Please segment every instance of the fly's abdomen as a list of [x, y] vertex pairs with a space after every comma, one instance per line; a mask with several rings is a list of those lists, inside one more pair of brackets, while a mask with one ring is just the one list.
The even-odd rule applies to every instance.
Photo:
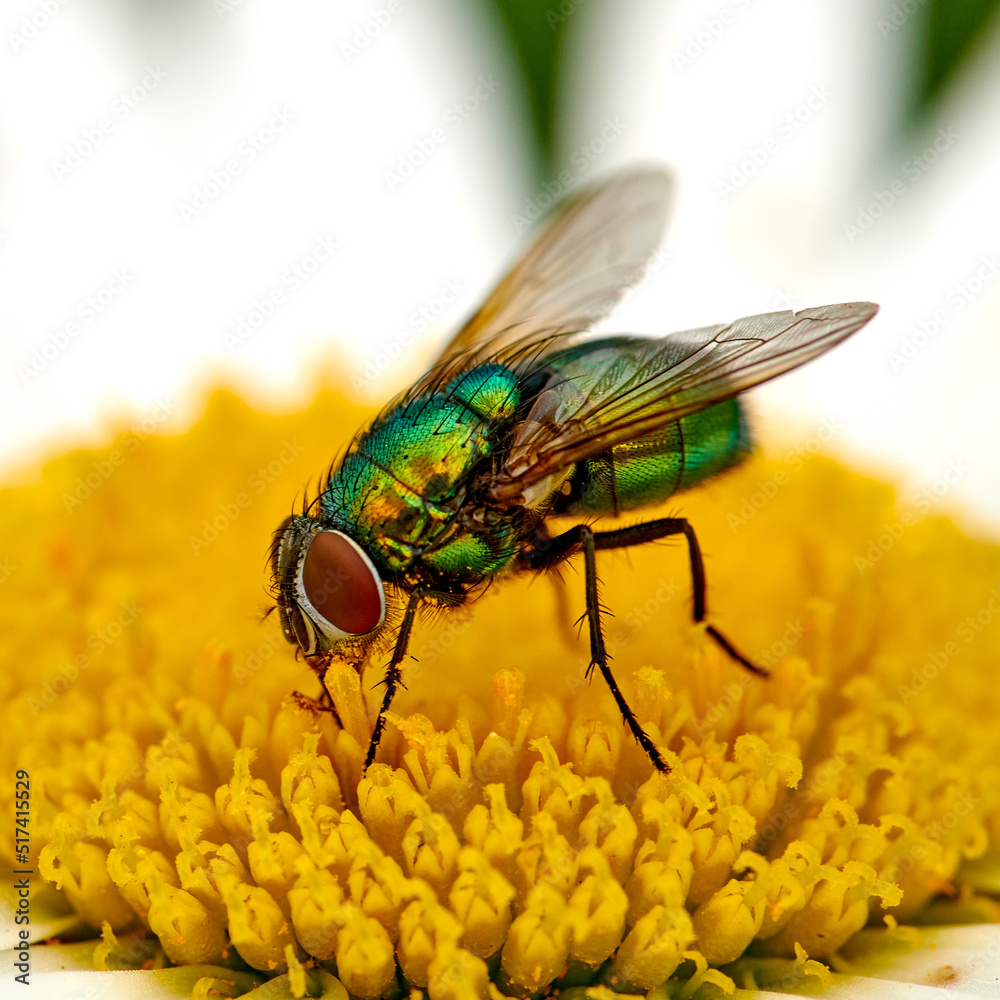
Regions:
[[624, 443], [579, 464], [564, 493], [556, 498], [553, 508], [555, 514], [613, 514], [660, 503], [674, 494], [692, 487], [740, 462], [750, 451], [750, 437], [739, 400], [732, 398], [680, 419], [652, 435]]

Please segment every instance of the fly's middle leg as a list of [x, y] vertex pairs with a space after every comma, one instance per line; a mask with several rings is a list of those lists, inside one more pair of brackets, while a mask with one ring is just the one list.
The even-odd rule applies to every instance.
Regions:
[[537, 547], [522, 554], [522, 561], [535, 568], [554, 565], [582, 546], [585, 562], [586, 616], [588, 621], [591, 655], [586, 677], [591, 676], [595, 668], [599, 669], [612, 694], [624, 721], [641, 747], [659, 771], [666, 772], [670, 770], [659, 749], [642, 727], [621, 691], [609, 665], [610, 656], [607, 651], [601, 618], [601, 607], [599, 597], [599, 583], [596, 570], [595, 540], [600, 537], [585, 525], [580, 525], [563, 534], [544, 541]]
[[659, 749], [642, 727], [620, 690], [611, 670], [602, 627], [598, 580], [596, 570], [595, 543], [597, 536], [588, 526], [579, 526], [585, 562], [585, 578], [587, 613], [590, 633], [591, 659], [587, 673], [589, 678], [595, 667], [599, 669], [612, 694], [625, 722], [636, 740], [659, 771], [666, 772], [670, 770]]
[[[597, 549], [623, 548], [643, 544], [676, 535], [683, 534], [687, 543], [693, 590], [693, 618], [696, 623], [704, 622], [707, 613], [706, 580], [703, 559], [697, 537], [690, 522], [684, 518], [661, 518], [653, 521], [595, 534], [595, 544]], [[745, 656], [714, 626], [706, 625], [706, 632], [728, 655], [746, 669], [761, 677], [766, 677], [770, 674], [766, 669], [755, 664]]]

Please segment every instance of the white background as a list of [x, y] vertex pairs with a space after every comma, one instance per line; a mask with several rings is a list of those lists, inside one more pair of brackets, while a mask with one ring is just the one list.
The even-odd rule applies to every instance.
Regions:
[[[415, 376], [527, 239], [515, 217], [546, 197], [531, 178], [522, 137], [528, 128], [514, 68], [489, 40], [499, 25], [460, 0], [337, 0], [205, 0], [141, 5], [105, 0], [5, 2], [0, 23], [0, 468], [15, 476], [68, 445], [99, 442], [114, 419], [154, 421], [170, 432], [196, 419], [208, 388], [224, 380], [263, 405], [302, 406], [324, 369], [337, 368], [377, 403]], [[898, 126], [912, 25], [902, 6], [851, 0], [742, 0], [664, 5], [653, 0], [562, 1], [570, 21], [562, 90], [569, 109], [559, 159], [580, 183], [638, 159], [668, 163], [677, 174], [678, 196], [664, 261], [606, 327], [659, 334], [775, 308], [870, 298], [883, 306], [871, 326], [822, 360], [753, 394], [765, 435], [789, 443], [829, 437], [829, 451], [901, 484], [903, 501], [930, 490], [941, 510], [966, 512], [967, 523], [1000, 528], [997, 392], [1000, 376], [1000, 242], [1000, 37], [987, 37], [921, 133], [901, 140]], [[270, 316], [234, 345], [242, 321], [277, 288], [284, 296]], [[864, 211], [895, 184], [894, 203], [865, 225]], [[435, 128], [431, 154], [400, 182], [400, 161], [418, 161]], [[481, 78], [479, 105], [464, 118], [451, 109], [473, 94]], [[338, 246], [326, 262], [308, 261], [321, 238]], [[293, 289], [281, 276], [316, 264], [308, 280]], [[921, 332], [939, 309], [945, 321], [933, 338]]]

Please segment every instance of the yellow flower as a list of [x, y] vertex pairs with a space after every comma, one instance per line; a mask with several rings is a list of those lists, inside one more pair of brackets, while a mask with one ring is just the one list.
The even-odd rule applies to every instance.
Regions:
[[[365, 417], [333, 392], [299, 415], [264, 415], [219, 392], [197, 426], [176, 438], [122, 437], [101, 450], [68, 454], [2, 495], [2, 773], [24, 775], [23, 824], [3, 832], [4, 861], [29, 871], [27, 903], [13, 895], [5, 946], [100, 932], [100, 942], [35, 947], [31, 977], [54, 948], [63, 968], [145, 968], [166, 990], [235, 996], [282, 975], [288, 995], [394, 998], [416, 989], [434, 999], [625, 992], [671, 997], [881, 975], [894, 951], [913, 948], [917, 931], [899, 922], [998, 921], [998, 906], [976, 890], [997, 890], [1000, 837], [1000, 728], [995, 724], [1000, 610], [1000, 547], [969, 538], [945, 518], [900, 519], [892, 490], [804, 452], [750, 463], [682, 500], [707, 552], [713, 621], [773, 672], [765, 682], [739, 670], [691, 623], [685, 554], [663, 545], [600, 557], [613, 666], [643, 726], [666, 751], [672, 771], [660, 775], [625, 732], [606, 688], [586, 682], [587, 651], [565, 626], [583, 609], [579, 578], [570, 572], [564, 594], [540, 578], [507, 580], [470, 610], [426, 620], [418, 627], [377, 763], [361, 776], [382, 663], [363, 673], [335, 663], [324, 681], [344, 726], [296, 707], [291, 691], [315, 694], [316, 682], [264, 611], [267, 541], [295, 497]], [[17, 906], [30, 915], [28, 939], [17, 938]], [[942, 952], [958, 946], [946, 930], [932, 932]]]

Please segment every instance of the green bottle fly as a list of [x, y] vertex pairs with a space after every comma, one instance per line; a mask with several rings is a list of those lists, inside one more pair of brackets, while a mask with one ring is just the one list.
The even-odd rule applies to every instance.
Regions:
[[[382, 705], [369, 745], [365, 766], [373, 762], [418, 610], [427, 606], [460, 606], [502, 575], [547, 570], [578, 552], [583, 554], [592, 670], [600, 670], [627, 724], [655, 767], [667, 770], [661, 751], [639, 724], [614, 680], [603, 638], [595, 553], [683, 534], [687, 543], [694, 592], [693, 617], [701, 623], [707, 616], [705, 573], [697, 538], [688, 520], [671, 516], [598, 532], [585, 522], [554, 536], [548, 531], [548, 517], [617, 515], [660, 503], [738, 464], [750, 452], [751, 440], [738, 393], [815, 358], [869, 322], [878, 306], [861, 302], [766, 314], [660, 338], [585, 335], [639, 278], [662, 236], [670, 187], [668, 175], [654, 168], [624, 172], [568, 200], [485, 303], [449, 343], [436, 365], [357, 436], [314, 500], [278, 527], [272, 548], [273, 587], [283, 633], [321, 674], [334, 654], [360, 664], [371, 651], [393, 642]], [[744, 668], [766, 675], [709, 623], [706, 633]]]

